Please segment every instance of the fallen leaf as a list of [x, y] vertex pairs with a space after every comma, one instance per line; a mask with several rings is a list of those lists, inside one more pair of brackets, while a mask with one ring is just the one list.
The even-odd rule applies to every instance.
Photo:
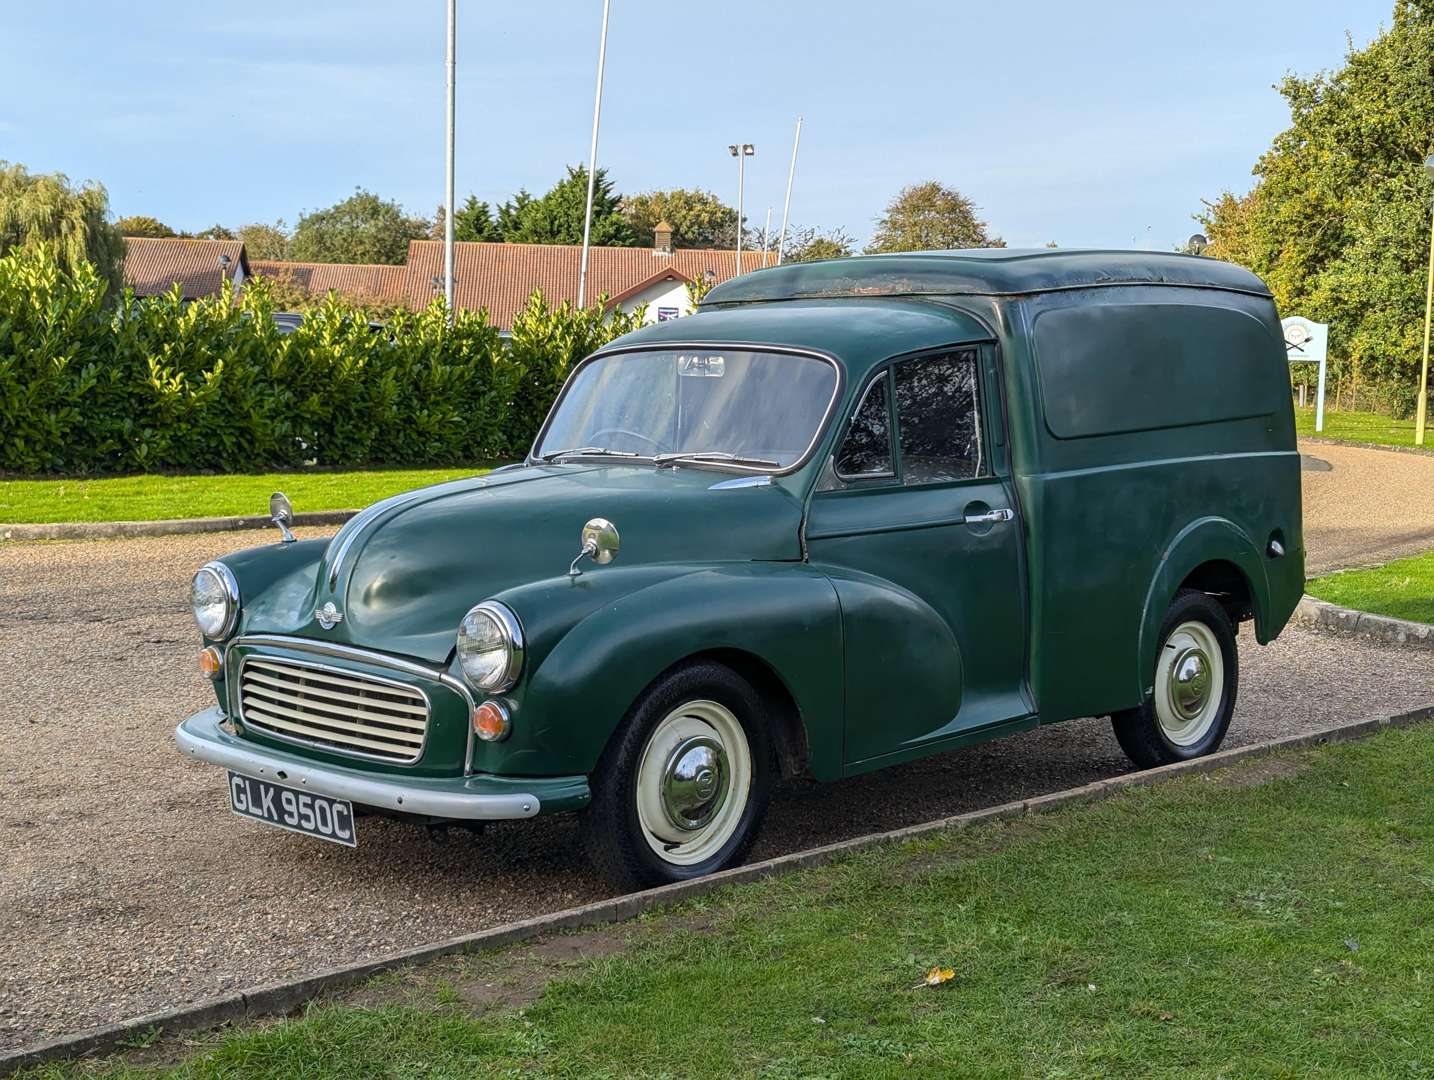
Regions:
[[1351, 938], [1344, 941], [1345, 946], [1352, 952], [1359, 951], [1360, 945], [1358, 941]]
[[927, 974], [921, 983], [917, 984], [917, 988], [924, 986], [931, 987], [936, 986], [955, 978], [954, 969], [935, 966]]
[[1162, 1022], [1169, 1022], [1174, 1019], [1173, 1014], [1168, 1012], [1161, 1012], [1159, 1018]]

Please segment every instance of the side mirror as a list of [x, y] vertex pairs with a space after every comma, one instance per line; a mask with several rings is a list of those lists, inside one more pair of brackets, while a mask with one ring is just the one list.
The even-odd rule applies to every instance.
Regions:
[[569, 577], [575, 577], [581, 574], [578, 565], [584, 557], [589, 558], [598, 565], [610, 564], [617, 556], [620, 546], [620, 537], [616, 526], [611, 522], [602, 518], [593, 518], [586, 523], [581, 532], [581, 550], [570, 566]]
[[294, 511], [288, 498], [282, 492], [276, 492], [270, 496], [269, 505], [269, 512], [271, 520], [280, 531], [282, 542], [293, 542], [296, 538], [290, 528], [294, 520]]

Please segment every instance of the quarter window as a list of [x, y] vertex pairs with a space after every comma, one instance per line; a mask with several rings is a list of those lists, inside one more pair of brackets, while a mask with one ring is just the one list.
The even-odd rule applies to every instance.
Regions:
[[894, 475], [890, 417], [887, 388], [889, 376], [884, 372], [869, 388], [852, 420], [836, 459], [835, 468], [838, 475], [844, 478], [854, 479]]
[[980, 476], [985, 470], [982, 455], [977, 391], [976, 352], [969, 351], [914, 359], [896, 364], [894, 372], [902, 482], [907, 485], [958, 480]]

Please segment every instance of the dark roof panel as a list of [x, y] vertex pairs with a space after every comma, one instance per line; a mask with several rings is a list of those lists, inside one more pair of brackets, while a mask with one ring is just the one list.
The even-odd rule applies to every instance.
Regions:
[[1019, 295], [1046, 291], [1120, 284], [1161, 284], [1230, 290], [1263, 296], [1271, 295], [1262, 280], [1235, 264], [1203, 257], [1146, 251], [1115, 251], [1044, 249], [973, 249], [866, 256], [816, 262], [789, 264], [748, 274], [713, 289], [703, 301], [703, 308], [760, 301], [865, 296]]

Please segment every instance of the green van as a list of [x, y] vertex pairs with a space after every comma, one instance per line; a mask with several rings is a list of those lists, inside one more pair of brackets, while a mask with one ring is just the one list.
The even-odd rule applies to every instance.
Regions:
[[574, 369], [523, 464], [397, 496], [362, 511], [329, 540], [291, 541], [286, 499], [272, 506], [284, 540], [210, 563], [195, 576], [192, 601], [218, 703], [178, 726], [180, 748], [226, 769], [235, 813], [342, 844], [356, 844], [362, 816], [380, 813], [434, 826], [577, 810], [588, 855], [618, 887], [636, 888], [708, 873], [740, 861], [754, 840], [775, 782], [797, 774], [829, 781], [1071, 717], [1110, 716], [1122, 748], [1142, 768], [1204, 755], [1221, 745], [1237, 699], [1239, 622], [1263, 645], [1281, 633], [1300, 596], [1304, 579], [1299, 464], [1281, 331], [1270, 292], [1249, 272], [1216, 260], [1156, 253], [992, 250], [865, 257], [760, 270], [712, 290], [695, 317], [653, 325], [611, 343]]

